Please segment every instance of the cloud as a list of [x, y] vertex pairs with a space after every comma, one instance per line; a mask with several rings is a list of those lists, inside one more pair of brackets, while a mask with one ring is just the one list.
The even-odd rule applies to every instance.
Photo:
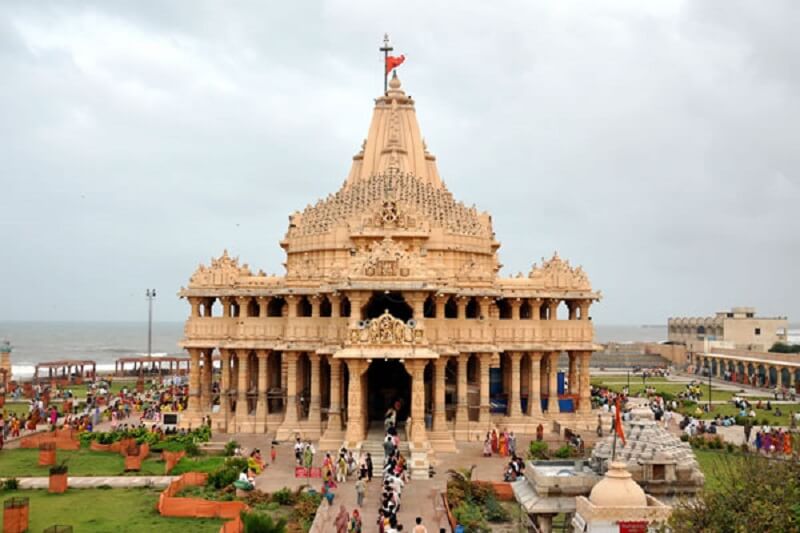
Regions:
[[425, 2], [413, 0], [399, 8], [370, 2], [225, 3], [85, 2], [80, 4], [9, 2], [0, 6], [0, 155], [3, 191], [0, 201], [0, 244], [4, 252], [2, 291], [9, 302], [0, 319], [137, 319], [143, 316], [145, 287], [160, 288], [157, 317], [183, 320], [188, 306], [169, 295], [186, 282], [196, 264], [228, 247], [257, 269], [280, 273], [283, 256], [277, 242], [285, 233], [288, 214], [338, 189], [367, 130], [372, 100], [382, 88], [378, 48], [383, 31], [390, 30], [396, 48], [409, 58], [400, 70], [405, 87], [416, 99], [421, 128], [455, 197], [492, 213], [506, 274], [524, 270], [554, 249], [585, 268], [606, 299], [592, 311], [596, 321], [606, 323], [662, 323], [671, 314], [706, 314], [733, 304], [755, 305], [768, 314], [800, 315], [797, 293], [790, 282], [800, 255], [798, 151], [798, 36], [790, 25], [798, 16], [798, 4], [787, 0], [763, 9], [746, 2]]

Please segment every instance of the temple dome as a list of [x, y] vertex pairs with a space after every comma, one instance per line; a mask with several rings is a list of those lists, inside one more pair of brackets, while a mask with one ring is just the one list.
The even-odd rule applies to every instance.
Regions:
[[593, 505], [600, 507], [647, 507], [647, 498], [645, 492], [633, 479], [631, 473], [626, 470], [625, 463], [613, 461], [610, 465], [605, 477], [592, 488], [589, 499]]

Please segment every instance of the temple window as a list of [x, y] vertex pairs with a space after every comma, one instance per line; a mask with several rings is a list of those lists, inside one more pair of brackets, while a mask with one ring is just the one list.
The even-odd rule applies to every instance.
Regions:
[[539, 310], [539, 315], [540, 320], [549, 320], [549, 307], [546, 305], [542, 305]]
[[231, 312], [230, 315], [232, 317], [239, 317], [240, 315], [240, 307], [238, 303], [234, 301], [232, 301], [230, 305]]
[[520, 307], [520, 319], [532, 319], [532, 309], [530, 304], [528, 300], [524, 300]]
[[496, 303], [498, 310], [500, 319], [512, 319], [512, 309], [507, 299], [497, 299]]
[[297, 317], [312, 317], [312, 306], [307, 296], [303, 296], [297, 303]]
[[283, 316], [283, 308], [286, 303], [284, 298], [278, 297], [274, 297], [269, 300], [267, 308], [267, 317], [279, 317]]
[[216, 299], [214, 298], [208, 298], [203, 301], [202, 306], [202, 316], [207, 317], [213, 317], [213, 306]]
[[320, 317], [332, 317], [332, 305], [330, 301], [327, 297], [323, 297], [320, 301], [320, 309], [319, 313]]
[[340, 317], [350, 317], [351, 313], [351, 307], [349, 299], [345, 296], [342, 296], [340, 304]]
[[445, 305], [445, 317], [450, 319], [457, 318], [458, 313], [458, 309], [455, 297], [451, 296], [448, 299]]
[[250, 298], [247, 308], [247, 317], [259, 317], [259, 307], [257, 302], [255, 298]]
[[426, 299], [424, 303], [423, 310], [423, 314], [424, 318], [436, 318], [436, 306], [435, 301], [432, 295], [429, 295]]
[[466, 318], [471, 319], [475, 319], [480, 318], [480, 305], [476, 298], [472, 296], [469, 300], [466, 307]]
[[665, 470], [665, 465], [661, 464], [652, 464], [652, 479], [656, 481], [662, 481], [666, 479], [665, 473], [666, 469]]

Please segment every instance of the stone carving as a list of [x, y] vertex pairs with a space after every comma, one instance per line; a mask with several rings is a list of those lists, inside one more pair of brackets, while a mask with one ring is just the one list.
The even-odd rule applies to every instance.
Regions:
[[534, 264], [528, 276], [529, 278], [540, 282], [544, 288], [584, 290], [591, 291], [591, 285], [587, 276], [581, 267], [574, 268], [570, 266], [569, 262], [560, 258], [556, 251], [553, 256], [549, 261], [542, 258], [542, 266], [540, 267]]
[[355, 259], [355, 263], [351, 271], [353, 275], [372, 277], [408, 277], [413, 274], [421, 275], [423, 268], [423, 262], [418, 253], [408, 251], [403, 244], [387, 236], [382, 240], [371, 243], [366, 249], [362, 249]]
[[209, 286], [234, 286], [238, 284], [240, 278], [253, 276], [247, 264], [239, 265], [238, 257], [234, 258], [229, 256], [227, 250], [224, 250], [222, 255], [216, 259], [212, 259], [210, 267], [200, 264], [195, 272], [190, 279], [189, 288]]
[[422, 338], [422, 331], [412, 328], [401, 320], [394, 317], [386, 310], [381, 316], [369, 321], [365, 328], [351, 329], [350, 334], [350, 339], [353, 344], [389, 345], [404, 345], [419, 342]]

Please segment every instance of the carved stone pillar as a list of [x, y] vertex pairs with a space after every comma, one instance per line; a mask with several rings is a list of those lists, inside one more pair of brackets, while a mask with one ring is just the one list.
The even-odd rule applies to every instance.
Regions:
[[284, 419], [284, 424], [289, 423], [295, 424], [298, 420], [297, 413], [297, 372], [298, 352], [285, 352], [287, 363], [287, 369], [286, 390], [287, 392], [286, 407]]
[[522, 301], [518, 298], [512, 298], [509, 302], [511, 309], [511, 319], [515, 320], [519, 320], [521, 317], [520, 312]]
[[491, 354], [487, 353], [479, 354], [480, 386], [480, 392], [479, 421], [483, 427], [490, 423], [490, 396], [489, 392], [490, 384], [490, 366]]
[[578, 353], [570, 351], [568, 353], [569, 359], [568, 382], [568, 391], [570, 395], [575, 394], [578, 389], [577, 377], [578, 363]]
[[258, 393], [256, 407], [256, 432], [262, 433], [266, 431], [267, 427], [268, 404], [267, 402], [268, 376], [267, 372], [269, 359], [270, 350], [257, 350], [258, 366]]
[[590, 300], [581, 300], [579, 304], [580, 310], [580, 320], [588, 320], [589, 314], [589, 309], [591, 302]]
[[457, 394], [457, 403], [455, 423], [459, 427], [465, 427], [468, 422], [468, 415], [467, 376], [468, 354], [461, 354], [458, 355]]
[[212, 392], [213, 368], [213, 348], [210, 348], [203, 351], [202, 357], [203, 359], [203, 366], [201, 378], [201, 408], [205, 411], [211, 411], [213, 400], [211, 390]]
[[[357, 327], [359, 321], [361, 320], [362, 306], [364, 303], [363, 295], [359, 292], [355, 291], [348, 295], [350, 302], [350, 318], [348, 324], [350, 329]], [[348, 368], [350, 366], [348, 362]]]
[[534, 298], [529, 300], [529, 304], [531, 305], [532, 319], [537, 321], [541, 319], [541, 314], [542, 298]]
[[444, 295], [438, 294], [434, 296], [435, 306], [435, 315], [436, 319], [441, 319], [445, 318], [445, 307], [447, 299]]
[[591, 412], [591, 394], [590, 371], [589, 369], [592, 352], [588, 351], [580, 354], [580, 388], [579, 393], [580, 397], [579, 404], [579, 413], [583, 414], [587, 414]]
[[345, 439], [350, 446], [354, 445], [363, 439], [364, 433], [364, 423], [362, 417], [362, 382], [361, 378], [363, 361], [356, 359], [351, 360], [347, 360], [349, 374], [348, 393], [347, 426]]
[[528, 412], [528, 416], [541, 416], [542, 412], [541, 407], [541, 366], [542, 352], [531, 352], [530, 357], [529, 389]]
[[241, 420], [248, 415], [248, 404], [247, 400], [248, 384], [249, 351], [245, 350], [237, 350], [238, 364], [238, 376], [237, 393], [236, 414], [237, 418]]
[[221, 378], [220, 401], [220, 412], [223, 416], [223, 420], [226, 428], [230, 413], [230, 406], [229, 397], [231, 380], [230, 371], [230, 350], [226, 349], [220, 349], [221, 359]]
[[231, 306], [232, 298], [227, 296], [220, 297], [221, 307], [222, 305], [222, 317], [226, 318], [230, 318], [232, 314], [231, 311]]
[[288, 318], [297, 318], [297, 310], [298, 298], [294, 295], [286, 295], [285, 299], [288, 306]]
[[308, 420], [313, 424], [316, 430], [321, 424], [321, 383], [320, 376], [321, 368], [320, 355], [313, 352], [309, 354], [310, 361], [311, 383]]
[[330, 388], [330, 404], [328, 416], [328, 428], [341, 429], [341, 397], [342, 393], [341, 382], [342, 373], [341, 360], [330, 358], [330, 371], [331, 375]]
[[548, 320], [557, 320], [557, 309], [559, 304], [559, 300], [555, 299], [548, 299], [548, 314], [549, 312]]
[[565, 300], [566, 304], [568, 308], [568, 320], [577, 320], [577, 314], [578, 306], [574, 300]]
[[242, 318], [249, 316], [249, 304], [252, 297], [243, 296], [235, 298], [239, 308], [239, 317]]
[[519, 352], [512, 352], [509, 354], [511, 362], [511, 379], [508, 410], [508, 416], [513, 417], [517, 417], [521, 415], [520, 388], [520, 383], [521, 379], [520, 374], [520, 363], [522, 354]]
[[558, 364], [559, 352], [550, 352], [548, 355], [548, 376], [549, 380], [548, 391], [548, 413], [551, 414], [559, 413], [560, 409], [558, 401]]
[[425, 400], [424, 371], [427, 360], [414, 360], [405, 364], [410, 367], [412, 392], [411, 407], [411, 417], [412, 421], [411, 432], [411, 438], [413, 442], [421, 446], [427, 439], [425, 427]]
[[257, 299], [259, 310], [259, 318], [266, 318], [268, 315], [268, 310], [269, 298], [264, 296], [259, 296]]
[[457, 319], [464, 319], [466, 316], [467, 298], [460, 296], [456, 298], [457, 314]]
[[337, 293], [329, 295], [329, 299], [331, 306], [331, 318], [340, 318], [341, 314], [341, 295]]
[[441, 356], [435, 362], [435, 367], [434, 402], [434, 410], [433, 427], [434, 431], [447, 431], [445, 391], [446, 383], [445, 375], [447, 359]]
[[190, 356], [190, 365], [189, 396], [187, 409], [193, 413], [199, 413], [200, 409], [200, 390], [201, 386], [200, 379], [200, 360], [201, 350], [197, 348], [190, 348], [188, 349]]
[[311, 318], [318, 318], [320, 315], [320, 307], [321, 301], [320, 296], [315, 294], [309, 297], [309, 301], [311, 306]]
[[200, 306], [202, 299], [197, 297], [189, 297], [188, 300], [191, 306], [191, 317], [195, 318], [196, 317], [200, 317]]

